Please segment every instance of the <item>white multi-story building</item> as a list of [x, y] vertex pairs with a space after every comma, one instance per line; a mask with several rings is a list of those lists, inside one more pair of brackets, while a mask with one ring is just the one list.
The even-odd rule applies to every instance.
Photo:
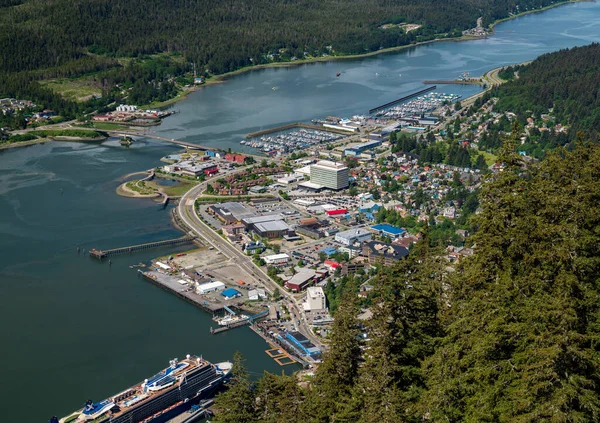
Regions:
[[348, 169], [344, 164], [326, 160], [322, 160], [310, 166], [310, 182], [313, 184], [319, 185], [326, 188], [337, 190], [347, 188], [349, 184], [349, 173]]
[[307, 311], [318, 311], [326, 309], [326, 297], [322, 287], [317, 286], [315, 287], [308, 287], [307, 290], [306, 303], [304, 303], [304, 309]]

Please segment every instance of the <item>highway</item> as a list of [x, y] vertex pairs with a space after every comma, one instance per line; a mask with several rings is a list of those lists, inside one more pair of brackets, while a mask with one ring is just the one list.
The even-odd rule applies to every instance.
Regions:
[[[274, 281], [259, 267], [254, 264], [251, 257], [247, 256], [246, 254], [223, 238], [199, 218], [195, 210], [195, 200], [201, 196], [206, 187], [209, 182], [222, 177], [222, 174], [204, 182], [194, 187], [181, 197], [177, 209], [178, 217], [190, 228], [194, 235], [198, 236], [223, 254], [236, 264], [240, 269], [256, 278], [265, 288], [271, 295], [277, 287], [285, 299], [287, 304], [292, 304], [295, 310], [290, 310], [291, 314], [299, 316], [300, 324], [297, 325], [298, 331], [305, 335], [310, 341], [318, 347], [322, 349], [322, 342], [313, 334], [308, 325], [305, 318], [302, 306], [294, 295], [282, 288]], [[243, 167], [236, 170], [239, 171], [243, 170]]]

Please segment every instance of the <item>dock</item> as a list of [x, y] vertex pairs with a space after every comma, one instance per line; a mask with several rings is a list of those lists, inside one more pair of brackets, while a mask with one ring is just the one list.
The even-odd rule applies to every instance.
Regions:
[[179, 238], [167, 240], [128, 246], [105, 250], [99, 250], [93, 249], [89, 251], [89, 256], [101, 260], [106, 257], [119, 254], [128, 253], [159, 247], [181, 245], [194, 242], [195, 238], [186, 235], [186, 236]]
[[427, 80], [423, 81], [423, 84], [447, 84], [470, 85], [482, 85], [483, 81], [479, 78], [469, 78], [471, 79], [443, 80]]
[[239, 308], [244, 302], [244, 300], [238, 301], [230, 300], [226, 303], [222, 301], [209, 301], [205, 298], [195, 293], [196, 292], [188, 287], [184, 287], [175, 280], [169, 276], [159, 272], [151, 270], [147, 271], [138, 270], [138, 275], [147, 281], [158, 287], [174, 294], [185, 301], [203, 310], [212, 314], [224, 310], [224, 306]]
[[287, 124], [251, 133], [246, 135], [246, 138], [253, 138], [261, 136], [272, 133], [280, 132], [296, 128], [301, 128], [335, 133], [337, 134], [348, 135], [348, 132], [343, 131], [332, 128], [328, 128], [318, 125], [311, 124], [299, 122]]
[[418, 96], [425, 93], [435, 90], [438, 87], [435, 85], [424, 89], [395, 100], [374, 108], [369, 110], [369, 114], [372, 114], [383, 109], [389, 108], [394, 105], [407, 100]]
[[[216, 334], [235, 328], [247, 325], [252, 324], [257, 320], [267, 316], [269, 313], [268, 309], [261, 312], [251, 316], [249, 318], [242, 321], [239, 321], [229, 325], [221, 326], [214, 330], [211, 326], [210, 332], [212, 335]], [[223, 308], [228, 311], [232, 312], [226, 304]]]

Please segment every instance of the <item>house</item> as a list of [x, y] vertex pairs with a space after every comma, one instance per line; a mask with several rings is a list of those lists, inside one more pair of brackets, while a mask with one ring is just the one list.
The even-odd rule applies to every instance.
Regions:
[[367, 258], [369, 264], [373, 264], [381, 262], [384, 266], [392, 266], [395, 262], [408, 256], [409, 250], [404, 247], [396, 245], [386, 244], [376, 241], [371, 241], [363, 243], [363, 248], [362, 255]]

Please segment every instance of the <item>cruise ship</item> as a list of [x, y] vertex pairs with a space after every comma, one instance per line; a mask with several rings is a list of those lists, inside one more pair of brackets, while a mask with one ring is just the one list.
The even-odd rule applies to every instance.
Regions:
[[202, 399], [212, 396], [223, 384], [228, 377], [232, 367], [232, 363], [228, 362], [213, 364], [200, 357], [187, 355], [185, 359], [181, 361], [176, 359], [170, 360], [170, 366], [142, 382], [100, 402], [86, 401], [84, 408], [69, 415], [59, 420], [60, 423], [139, 423], [163, 423], [180, 414]]

